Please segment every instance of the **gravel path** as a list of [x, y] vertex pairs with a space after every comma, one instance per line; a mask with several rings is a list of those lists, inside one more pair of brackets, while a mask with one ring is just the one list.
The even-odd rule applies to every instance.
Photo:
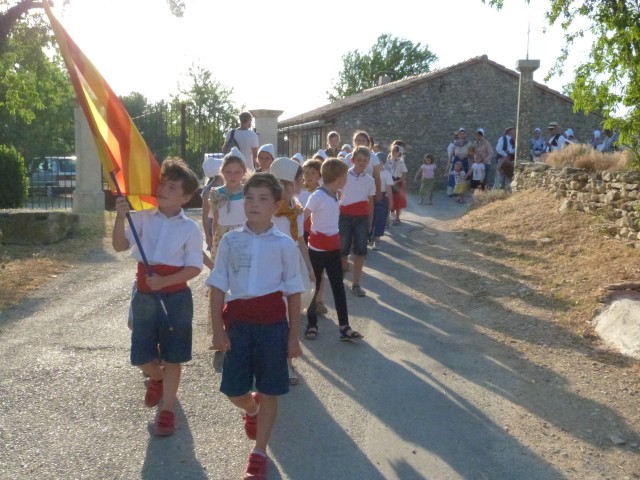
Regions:
[[[328, 300], [329, 314], [319, 322], [320, 334], [315, 342], [304, 341], [305, 356], [295, 361], [302, 380], [281, 402], [279, 420], [270, 445], [270, 479], [482, 479], [639, 478], [638, 425], [630, 425], [628, 416], [592, 394], [580, 369], [599, 365], [562, 330], [546, 323], [552, 315], [537, 304], [535, 293], [512, 296], [513, 289], [526, 293], [526, 280], [500, 266], [469, 262], [475, 252], [447, 230], [443, 220], [461, 215], [464, 207], [437, 196], [435, 206], [419, 206], [412, 197], [402, 226], [392, 227], [380, 251], [369, 253], [363, 284], [369, 295], [359, 299], [347, 292], [352, 326], [367, 335], [361, 343], [339, 342], [335, 313]], [[206, 308], [204, 273], [191, 283], [195, 302], [193, 359], [184, 369], [177, 414], [178, 430], [171, 438], [155, 438], [148, 431], [155, 412], [143, 406], [144, 377], [128, 364], [129, 336], [126, 321], [134, 264], [127, 255], [104, 251], [93, 254], [12, 309], [0, 313], [0, 479], [98, 479], [241, 479], [251, 444], [244, 436], [240, 414], [218, 391], [220, 376], [214, 372], [205, 332]], [[607, 438], [613, 432], [627, 443], [617, 447]], [[630, 378], [626, 387], [637, 393], [637, 382]], [[507, 275], [513, 288], [503, 289]]]

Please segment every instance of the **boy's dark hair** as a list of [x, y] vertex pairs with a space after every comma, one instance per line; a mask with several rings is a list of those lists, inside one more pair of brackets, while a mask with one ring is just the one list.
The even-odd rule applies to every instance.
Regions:
[[281, 201], [283, 189], [278, 179], [270, 173], [266, 172], [258, 172], [251, 175], [245, 184], [242, 192], [246, 195], [249, 189], [252, 188], [267, 187], [270, 191], [275, 201]]
[[181, 181], [182, 185], [183, 193], [187, 195], [193, 195], [199, 187], [199, 180], [195, 173], [190, 169], [184, 160], [177, 157], [168, 157], [162, 162], [161, 169], [161, 177], [173, 181]]
[[333, 182], [341, 176], [345, 174], [348, 170], [346, 163], [340, 159], [334, 158], [330, 158], [321, 163], [321, 175], [325, 184], [329, 184]]
[[353, 160], [358, 155], [366, 156], [366, 158], [370, 158], [371, 153], [370, 149], [365, 146], [358, 146], [353, 150], [351, 159]]
[[319, 171], [317, 172], [321, 172], [321, 169], [323, 162], [320, 161], [315, 159], [310, 159], [306, 161], [305, 161], [303, 165], [302, 164], [302, 169], [310, 168]]
[[335, 137], [340, 138], [340, 136], [338, 132], [334, 131], [330, 131], [327, 136], [327, 139], [330, 139]]

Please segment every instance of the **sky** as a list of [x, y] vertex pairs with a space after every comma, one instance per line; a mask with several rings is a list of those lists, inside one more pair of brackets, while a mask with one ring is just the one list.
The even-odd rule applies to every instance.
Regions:
[[[542, 83], [564, 44], [561, 29], [555, 26], [542, 33], [547, 23], [544, 16], [550, 0], [506, 0], [504, 9], [498, 11], [477, 0], [456, 0], [420, 2], [409, 0], [354, 2], [339, 0], [308, 2], [297, 0], [245, 0], [241, 2], [220, 2], [209, 0], [188, 0], [183, 18], [173, 17], [165, 0], [74, 0], [65, 8], [59, 0], [54, 10], [64, 27], [118, 95], [140, 92], [152, 102], [167, 98], [177, 92], [178, 84], [187, 85], [186, 72], [193, 65], [208, 69], [216, 81], [233, 90], [232, 99], [238, 108], [283, 110], [282, 120], [329, 103], [327, 97], [342, 68], [342, 56], [352, 51], [368, 52], [383, 32], [427, 47], [439, 57], [432, 69], [443, 68], [486, 53], [491, 60], [515, 70], [517, 59], [531, 58], [541, 60], [541, 68], [534, 73], [534, 79]], [[588, 54], [587, 44], [572, 50], [571, 62], [577, 62]], [[557, 90], [570, 81], [570, 77], [551, 78], [546, 84]]]

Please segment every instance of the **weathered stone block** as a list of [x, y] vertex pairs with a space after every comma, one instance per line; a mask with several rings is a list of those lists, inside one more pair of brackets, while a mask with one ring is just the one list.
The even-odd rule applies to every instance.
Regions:
[[27, 245], [48, 244], [57, 242], [71, 235], [79, 223], [79, 215], [65, 212], [51, 212], [7, 211], [0, 214], [0, 229], [2, 230], [4, 238], [4, 243], [9, 244]]
[[615, 190], [609, 190], [605, 195], [605, 204], [613, 204], [613, 203], [621, 198], [621, 195], [619, 191]]

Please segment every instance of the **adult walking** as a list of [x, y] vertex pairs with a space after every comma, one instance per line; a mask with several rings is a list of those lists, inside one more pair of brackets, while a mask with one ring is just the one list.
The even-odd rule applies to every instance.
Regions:
[[238, 128], [231, 130], [226, 134], [225, 141], [222, 149], [225, 154], [229, 152], [235, 145], [243, 155], [247, 171], [250, 173], [256, 170], [257, 166], [258, 145], [258, 136], [251, 128], [253, 118], [250, 112], [244, 111], [239, 115], [240, 125]]

